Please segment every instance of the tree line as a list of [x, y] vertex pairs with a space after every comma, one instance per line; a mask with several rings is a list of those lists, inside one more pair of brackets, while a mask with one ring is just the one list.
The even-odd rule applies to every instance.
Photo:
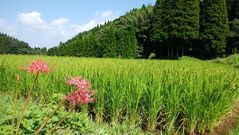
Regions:
[[217, 57], [239, 52], [239, 0], [158, 0], [154, 6], [149, 5], [147, 6], [143, 5], [140, 9], [133, 9], [129, 12], [115, 20], [107, 22], [88, 31], [82, 32], [65, 42], [61, 42], [58, 46], [48, 49], [47, 55], [68, 56], [91, 57], [138, 58], [148, 58], [154, 56], [157, 58], [177, 58], [186, 55], [205, 59]]
[[147, 6], [143, 5], [140, 9], [134, 9], [115, 20], [96, 27], [89, 31], [81, 33], [66, 42], [48, 50], [48, 55], [73, 56], [96, 57], [113, 57], [136, 58], [148, 58], [152, 53], [156, 55], [157, 58], [175, 58], [186, 55], [202, 58], [212, 58], [238, 52], [239, 46], [239, 0], [188, 0], [157, 0], [155, 6]]
[[13, 37], [9, 36], [6, 34], [0, 33], [0, 54], [37, 54], [46, 55], [47, 53], [47, 48], [38, 48], [40, 47], [31, 48], [28, 44], [28, 43], [21, 41], [20, 41], [17, 39]]
[[109, 57], [130, 58], [134, 58], [143, 57], [144, 53], [144, 49], [146, 48], [147, 38], [149, 38], [145, 35], [149, 29], [150, 17], [152, 13], [153, 7], [151, 6], [146, 7], [144, 4], [141, 9], [134, 9], [122, 16], [115, 20], [111, 22], [106, 22], [105, 24], [96, 26], [96, 27], [88, 31], [80, 33], [73, 38], [69, 40], [64, 43], [61, 42], [58, 46], [48, 49], [48, 55], [69, 56], [95, 57]]

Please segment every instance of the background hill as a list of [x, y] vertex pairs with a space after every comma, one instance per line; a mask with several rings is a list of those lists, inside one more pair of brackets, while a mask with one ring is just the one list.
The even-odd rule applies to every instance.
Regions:
[[[99, 25], [91, 30], [81, 33], [64, 43], [60, 43], [59, 46], [48, 49], [48, 55], [71, 56], [96, 57], [112, 57], [135, 58], [148, 58], [152, 53], [156, 55], [157, 58], [176, 58], [184, 55], [202, 58], [210, 58], [238, 52], [239, 44], [239, 7], [239, 0], [221, 0], [217, 2], [212, 2], [209, 0], [205, 0], [201, 2], [195, 0], [192, 2], [186, 3], [192, 5], [191, 9], [186, 7], [185, 2], [179, 2], [162, 0], [158, 0], [155, 6], [147, 6], [143, 5], [140, 9], [133, 9], [129, 12], [115, 20], [111, 22], [108, 22], [103, 25]], [[167, 4], [168, 8], [164, 8]], [[174, 8], [176, 4], [178, 8]]]
[[32, 48], [28, 45], [29, 44], [23, 41], [21, 41], [13, 37], [9, 36], [6, 34], [0, 33], [0, 54], [45, 54], [47, 53], [47, 49], [45, 48]]
[[145, 46], [149, 40], [149, 36], [150, 18], [152, 14], [153, 7], [151, 6], [146, 7], [144, 4], [141, 9], [134, 9], [122, 16], [115, 20], [111, 22], [107, 22], [103, 25], [99, 25], [91, 30], [86, 32], [80, 33], [73, 38], [64, 43], [62, 43], [57, 47], [52, 48], [48, 50], [48, 55], [73, 56], [96, 57], [120, 57], [129, 58], [142, 57], [147, 56], [149, 52], [144, 50]]

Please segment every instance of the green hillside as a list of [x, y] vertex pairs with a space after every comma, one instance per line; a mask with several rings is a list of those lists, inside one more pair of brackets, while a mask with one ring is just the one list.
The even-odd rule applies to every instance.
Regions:
[[0, 33], [0, 54], [46, 54], [47, 50], [46, 48], [31, 48], [26, 42], [22, 41], [19, 40], [6, 34]]
[[[196, 0], [192, 1], [186, 1], [182, 0], [178, 2], [165, 0], [157, 0], [156, 5], [152, 6], [151, 5], [147, 6], [143, 5], [140, 9], [133, 9], [129, 12], [115, 20], [98, 26], [88, 31], [80, 33], [71, 39], [62, 44], [62, 42], [57, 46], [49, 49], [48, 55], [68, 56], [99, 57], [109, 57], [132, 58], [148, 58], [152, 54], [156, 54], [156, 58], [177, 58], [185, 55], [203, 58], [211, 58], [239, 52], [238, 51], [239, 43], [239, 22], [237, 0], [227, 0], [214, 1], [208, 0], [200, 1]], [[191, 4], [191, 7], [186, 6]]]
[[147, 7], [143, 5], [141, 9], [134, 9], [122, 16], [115, 20], [111, 22], [107, 22], [103, 25], [99, 25], [92, 29], [92, 30], [80, 33], [73, 38], [64, 43], [62, 43], [57, 47], [49, 49], [48, 53], [49, 55], [72, 56], [96, 57], [117, 57], [132, 58], [145, 56], [149, 55], [149, 51], [144, 50], [145, 46], [149, 41], [149, 31], [150, 17], [152, 14], [153, 7], [151, 6]]

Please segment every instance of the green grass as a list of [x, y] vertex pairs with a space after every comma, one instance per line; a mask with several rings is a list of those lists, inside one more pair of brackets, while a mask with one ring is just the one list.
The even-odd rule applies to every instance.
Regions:
[[232, 66], [236, 68], [239, 68], [239, 54], [235, 54], [233, 55], [232, 55], [226, 58], [221, 58], [213, 60], [215, 63], [219, 63]]
[[225, 117], [227, 113], [231, 110], [233, 104], [238, 101], [239, 89], [239, 74], [238, 70], [232, 67], [194, 59], [183, 59], [178, 61], [162, 60], [135, 60], [113, 59], [82, 58], [66, 57], [25, 56], [24, 56], [8, 55], [0, 55], [0, 91], [5, 92], [14, 91], [15, 87], [15, 74], [20, 74], [20, 86], [21, 96], [25, 95], [31, 83], [32, 76], [24, 71], [19, 67], [28, 65], [33, 60], [38, 59], [42, 59], [48, 62], [50, 67], [52, 67], [52, 72], [46, 75], [41, 74], [37, 83], [37, 87], [34, 91], [34, 99], [41, 103], [50, 103], [49, 97], [55, 93], [68, 93], [72, 91], [64, 82], [69, 77], [81, 76], [91, 81], [93, 89], [97, 89], [97, 102], [89, 105], [95, 109], [93, 111], [96, 116], [96, 122], [100, 123], [105, 122], [115, 124], [124, 122], [134, 126], [137, 126], [150, 131], [159, 130], [165, 133], [178, 132], [192, 133], [193, 132], [203, 132], [207, 129], [211, 129], [216, 126], [221, 119]]
[[[65, 120], [55, 132], [54, 134], [65, 134], [69, 135], [72, 134], [76, 135], [80, 134], [99, 135], [106, 135], [129, 134], [137, 134], [142, 135], [147, 134], [138, 128], [125, 124], [127, 123], [114, 125], [102, 124], [98, 124], [94, 122], [84, 113], [78, 113], [72, 112]], [[20, 128], [20, 134], [34, 134], [41, 125], [45, 119], [48, 114], [50, 114], [57, 105], [56, 102], [47, 104], [40, 104], [31, 100], [30, 104], [28, 105], [27, 110], [24, 115], [23, 121]], [[18, 118], [20, 115], [20, 111], [23, 104], [23, 99], [18, 99], [18, 104], [17, 109], [18, 114], [14, 115], [12, 111], [12, 107], [13, 103], [10, 101], [13, 101], [10, 93], [0, 93], [0, 106], [1, 110], [0, 115], [0, 135], [10, 135], [12, 128], [11, 123], [12, 125], [12, 118]], [[45, 134], [52, 129], [63, 116], [67, 112], [65, 112], [63, 107], [59, 110], [58, 110], [48, 122], [46, 126], [43, 128], [41, 134]], [[51, 97], [50, 96], [51, 100], [53, 98], [59, 97], [59, 95], [55, 95]]]

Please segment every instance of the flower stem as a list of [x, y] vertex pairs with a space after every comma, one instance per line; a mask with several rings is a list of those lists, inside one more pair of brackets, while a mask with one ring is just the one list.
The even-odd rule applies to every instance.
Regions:
[[46, 119], [42, 124], [40, 128], [39, 127], [35, 134], [36, 135], [37, 135], [41, 132], [42, 128], [46, 125], [48, 121], [53, 115], [61, 106], [62, 105], [61, 102], [58, 106], [58, 107], [55, 108], [52, 113], [48, 115]]
[[25, 111], [28, 103], [30, 100], [30, 96], [31, 98], [33, 88], [34, 88], [39, 74], [36, 74], [35, 78], [34, 79], [31, 87], [29, 91], [26, 99], [24, 103], [23, 109], [22, 109], [20, 118], [18, 122], [16, 131], [16, 135], [18, 135], [19, 130], [21, 122], [24, 116]]
[[19, 83], [17, 79], [16, 86], [15, 94], [14, 98], [13, 111], [13, 116], [14, 114], [12, 121], [12, 128], [11, 135], [15, 134], [14, 133], [14, 129], [15, 119], [16, 109], [17, 99], [19, 88]]
[[65, 120], [67, 116], [69, 116], [74, 108], [70, 109], [72, 110], [68, 110], [70, 111], [62, 117], [62, 118], [53, 128], [48, 134], [50, 134], [59, 126], [60, 126], [61, 123]]

